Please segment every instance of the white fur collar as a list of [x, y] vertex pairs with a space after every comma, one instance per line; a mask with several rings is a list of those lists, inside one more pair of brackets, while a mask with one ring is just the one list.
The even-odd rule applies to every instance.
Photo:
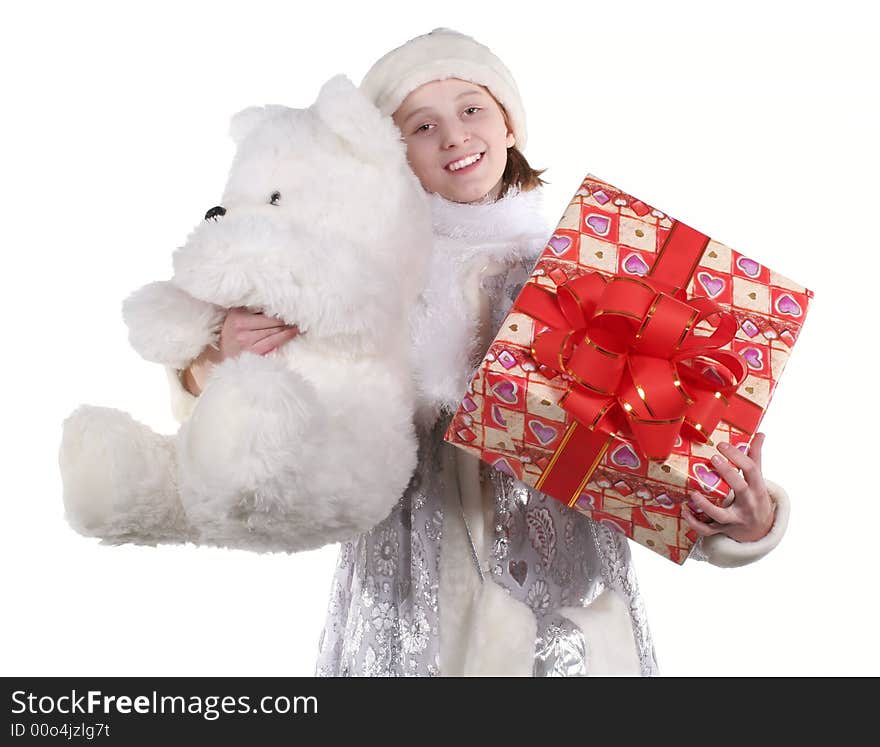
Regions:
[[464, 240], [470, 245], [486, 246], [498, 242], [508, 245], [517, 238], [526, 235], [547, 234], [546, 222], [541, 212], [542, 192], [540, 188], [525, 192], [513, 186], [506, 195], [493, 202], [457, 203], [434, 193], [428, 195], [433, 218], [434, 235]]
[[[474, 366], [478, 361], [494, 331], [480, 324], [482, 298], [486, 300], [495, 315], [504, 311], [502, 294], [509, 285], [507, 272], [515, 266], [532, 265], [549, 237], [551, 229], [540, 212], [540, 190], [527, 192], [513, 190], [496, 202], [456, 203], [435, 194], [428, 195], [433, 215], [434, 238], [429, 277], [412, 317], [412, 347], [419, 399], [417, 421], [430, 425], [442, 411], [453, 411], [463, 396]], [[501, 273], [498, 282], [484, 284], [484, 278]]]

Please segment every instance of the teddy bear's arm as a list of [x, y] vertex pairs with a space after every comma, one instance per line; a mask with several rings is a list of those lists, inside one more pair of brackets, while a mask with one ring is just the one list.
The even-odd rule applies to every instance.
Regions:
[[132, 293], [123, 303], [122, 311], [124, 320], [128, 328], [130, 345], [145, 359], [183, 370], [206, 346], [216, 341], [227, 311], [221, 307], [196, 299], [170, 281], [159, 281], [147, 285]]

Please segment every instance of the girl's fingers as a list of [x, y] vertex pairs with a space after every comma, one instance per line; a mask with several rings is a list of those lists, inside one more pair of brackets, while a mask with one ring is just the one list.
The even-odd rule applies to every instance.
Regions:
[[755, 435], [749, 449], [749, 456], [757, 466], [758, 471], [762, 472], [762, 449], [764, 444], [765, 436], [764, 432], [760, 432]]
[[711, 536], [722, 532], [723, 530], [721, 526], [717, 524], [707, 524], [697, 519], [686, 505], [682, 505], [682, 515], [685, 519], [690, 527], [700, 536]]
[[[763, 490], [763, 475], [761, 469], [760, 462], [755, 460], [751, 454], [747, 455], [743, 454], [740, 450], [728, 444], [723, 443], [719, 445], [719, 451], [742, 470], [744, 476], [744, 480], [747, 485], [755, 490], [759, 491]], [[757, 453], [760, 459], [760, 449], [761, 445], [760, 440], [758, 440]], [[741, 487], [729, 483], [738, 493]]]
[[279, 325], [271, 327], [248, 331], [239, 333], [238, 339], [243, 348], [248, 348], [266, 338], [277, 334], [281, 332], [295, 329], [297, 328], [284, 325]]
[[[699, 510], [708, 517], [721, 524], [727, 524], [733, 522], [733, 517], [729, 509], [718, 506], [714, 504], [701, 494], [695, 491], [687, 491], [690, 498], [689, 502], [693, 504], [695, 508]], [[683, 509], [690, 510], [686, 504]]]
[[251, 311], [245, 308], [235, 308], [228, 313], [234, 318], [232, 319], [238, 331], [267, 329], [286, 326], [284, 322], [274, 317], [268, 316], [262, 312]]
[[754, 465], [750, 459], [734, 447], [728, 446], [723, 449], [723, 456], [719, 454], [713, 455], [711, 459], [712, 467], [736, 493], [740, 493], [748, 489], [749, 485], [739, 470], [730, 463], [729, 459], [738, 465], [743, 464], [745, 468], [751, 470]]
[[279, 347], [290, 340], [297, 336], [299, 332], [295, 326], [290, 328], [285, 328], [280, 331], [265, 337], [253, 345], [250, 349], [253, 352], [260, 355], [264, 355]]

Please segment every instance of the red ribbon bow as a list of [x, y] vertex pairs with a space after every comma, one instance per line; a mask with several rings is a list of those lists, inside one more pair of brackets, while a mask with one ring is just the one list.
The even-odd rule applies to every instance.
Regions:
[[[677, 221], [647, 277], [633, 277], [619, 274], [608, 278], [595, 271], [558, 286], [555, 294], [532, 282], [523, 288], [515, 307], [550, 328], [536, 333], [530, 350], [536, 362], [571, 378], [571, 385], [558, 404], [591, 432], [589, 453], [580, 452], [581, 466], [585, 455], [594, 464], [579, 485], [583, 486], [612, 439], [618, 435], [633, 441], [648, 459], [665, 460], [672, 453], [678, 435], [705, 442], [722, 418], [746, 431], [761, 409], [740, 397], [732, 398], [747, 374], [747, 364], [737, 353], [719, 349], [732, 340], [737, 330], [736, 318], [709, 298], [686, 298], [685, 287], [709, 239]], [[710, 335], [698, 335], [695, 328], [704, 321], [715, 327]], [[558, 459], [558, 452], [542, 476], [541, 483]], [[558, 451], [563, 451], [572, 433], [571, 428]], [[598, 436], [605, 447], [597, 453]]]

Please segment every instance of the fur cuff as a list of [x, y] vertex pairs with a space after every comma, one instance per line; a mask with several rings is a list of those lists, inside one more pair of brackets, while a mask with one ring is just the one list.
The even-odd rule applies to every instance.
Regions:
[[123, 303], [122, 314], [129, 331], [130, 345], [146, 360], [183, 369], [207, 346], [216, 340], [225, 316], [225, 309], [194, 298], [171, 282], [163, 281], [149, 284], [132, 293]]
[[737, 567], [751, 563], [763, 557], [779, 544], [786, 530], [790, 513], [790, 502], [786, 491], [779, 485], [766, 480], [769, 493], [776, 506], [774, 523], [767, 535], [760, 539], [752, 542], [739, 542], [725, 535], [719, 534], [708, 537], [701, 537], [694, 547], [698, 551], [694, 554], [698, 559], [705, 560], [714, 565], [727, 568]]

